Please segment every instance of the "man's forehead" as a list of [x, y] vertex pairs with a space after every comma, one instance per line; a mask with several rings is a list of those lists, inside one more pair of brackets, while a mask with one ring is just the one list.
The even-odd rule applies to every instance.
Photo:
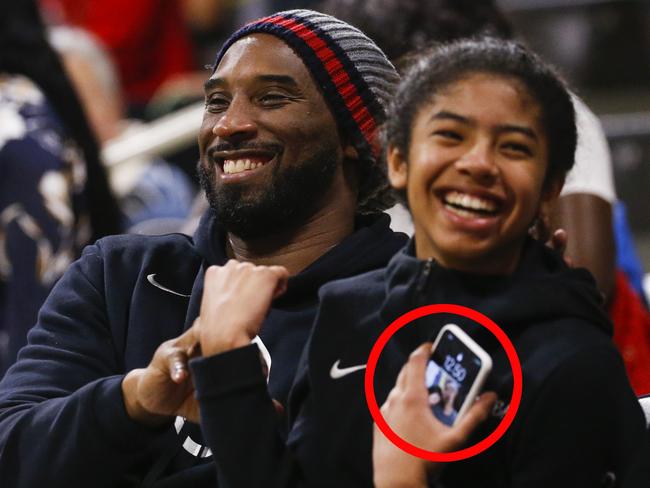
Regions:
[[235, 72], [239, 75], [246, 75], [253, 78], [264, 77], [269, 79], [275, 77], [279, 82], [282, 77], [288, 82], [292, 79], [295, 84], [301, 84], [312, 81], [309, 73], [301, 58], [295, 53], [291, 47], [282, 40], [270, 34], [256, 33], [238, 39], [224, 54], [211, 78], [226, 81], [227, 77]]

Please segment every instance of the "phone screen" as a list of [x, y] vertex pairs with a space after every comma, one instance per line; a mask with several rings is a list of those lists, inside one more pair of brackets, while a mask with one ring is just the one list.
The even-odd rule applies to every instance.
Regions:
[[464, 401], [481, 368], [481, 359], [474, 353], [452, 332], [446, 331], [441, 338], [436, 348], [431, 354], [426, 371], [426, 384], [429, 394], [429, 404], [435, 416], [442, 422], [449, 426], [453, 424]]

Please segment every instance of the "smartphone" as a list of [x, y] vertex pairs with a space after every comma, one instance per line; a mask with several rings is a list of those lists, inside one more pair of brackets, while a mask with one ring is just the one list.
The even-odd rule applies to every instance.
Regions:
[[429, 404], [434, 415], [445, 424], [451, 426], [466, 412], [475, 400], [492, 368], [492, 360], [488, 353], [458, 326], [454, 324], [447, 324], [440, 331], [432, 347], [426, 371], [425, 380], [427, 389], [429, 393]]

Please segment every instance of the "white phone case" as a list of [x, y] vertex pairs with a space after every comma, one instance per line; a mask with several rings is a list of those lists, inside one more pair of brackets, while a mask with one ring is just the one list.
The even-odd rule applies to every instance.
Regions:
[[466, 397], [457, 414], [454, 424], [458, 421], [474, 402], [486, 379], [492, 368], [492, 360], [488, 353], [456, 324], [451, 323], [444, 326], [440, 331], [431, 349], [431, 355], [435, 351], [445, 333], [450, 332], [481, 360], [481, 366], [473, 383], [470, 388]]

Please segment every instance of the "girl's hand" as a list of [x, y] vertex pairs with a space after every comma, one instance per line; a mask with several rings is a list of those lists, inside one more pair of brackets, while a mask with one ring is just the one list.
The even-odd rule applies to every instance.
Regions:
[[[434, 452], [447, 452], [459, 449], [478, 425], [486, 419], [497, 398], [493, 392], [483, 394], [467, 412], [453, 427], [446, 426], [434, 416], [428, 403], [428, 393], [425, 383], [425, 372], [432, 344], [425, 343], [413, 352], [399, 374], [397, 382], [381, 409], [382, 414], [392, 430], [402, 438], [421, 449]], [[403, 451], [386, 438], [375, 424], [373, 447], [374, 480], [376, 487], [426, 487], [427, 471], [438, 468], [437, 464], [415, 457]]]

